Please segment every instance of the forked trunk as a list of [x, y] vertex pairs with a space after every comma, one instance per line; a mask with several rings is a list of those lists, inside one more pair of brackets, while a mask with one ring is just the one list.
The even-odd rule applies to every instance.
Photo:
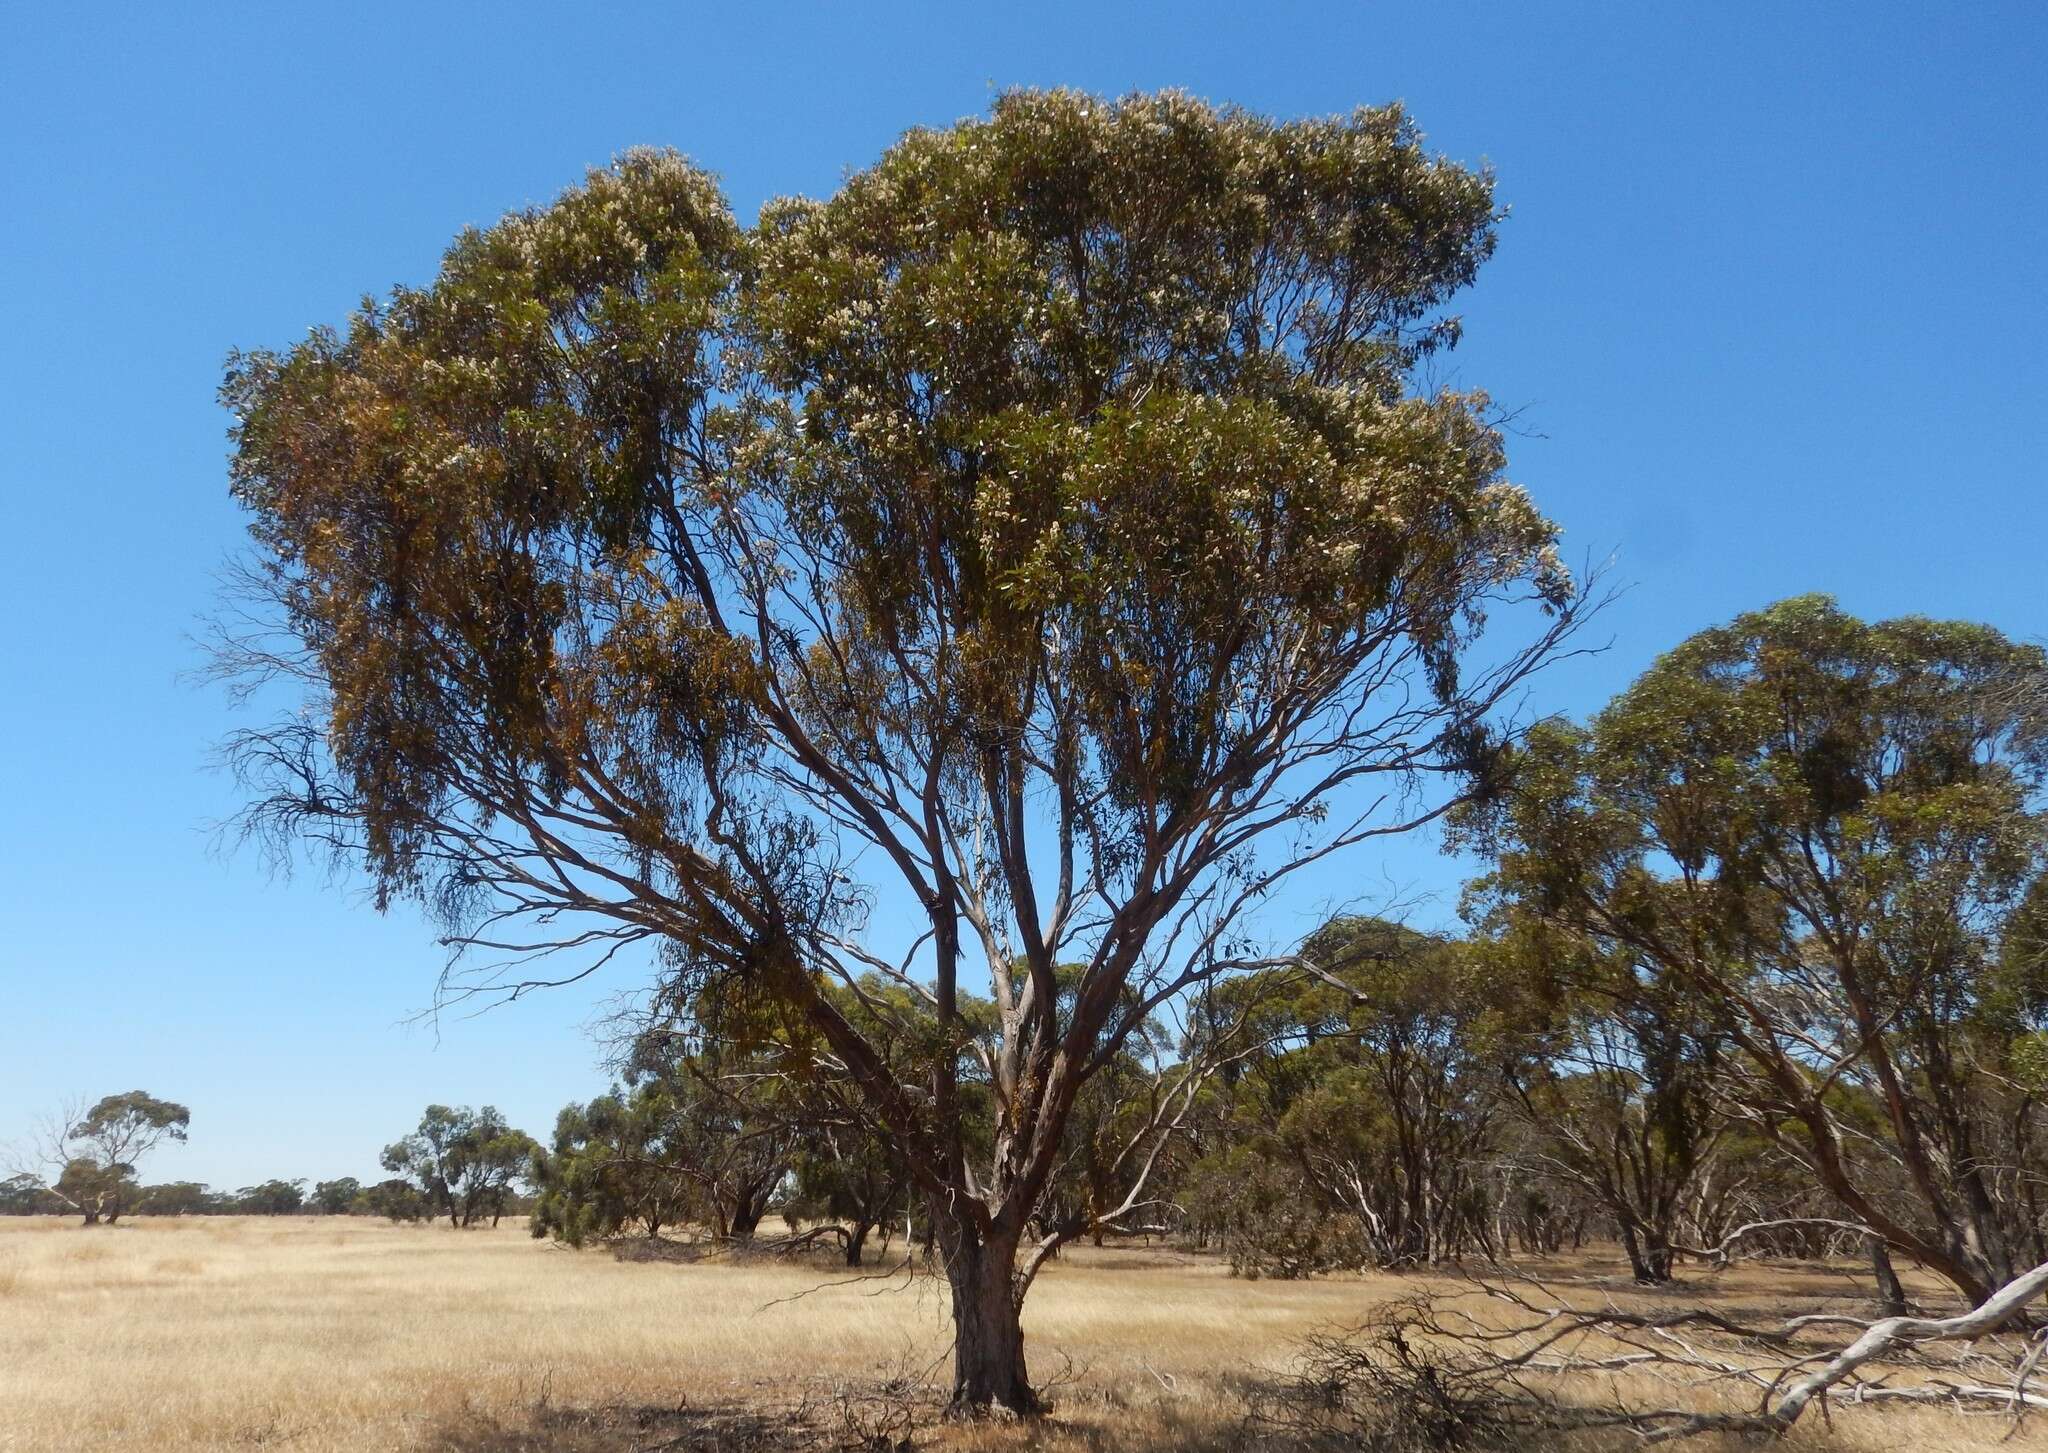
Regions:
[[955, 1370], [950, 1409], [957, 1416], [979, 1416], [996, 1407], [1027, 1416], [1043, 1409], [1028, 1381], [1015, 1283], [1016, 1236], [982, 1242], [971, 1229], [945, 1226], [940, 1235], [950, 1288], [955, 1329]]
[[1660, 1285], [1670, 1282], [1672, 1277], [1673, 1254], [1666, 1235], [1659, 1229], [1646, 1229], [1640, 1237], [1635, 1227], [1624, 1222], [1621, 1228], [1621, 1238], [1630, 1263], [1634, 1278], [1639, 1284]]

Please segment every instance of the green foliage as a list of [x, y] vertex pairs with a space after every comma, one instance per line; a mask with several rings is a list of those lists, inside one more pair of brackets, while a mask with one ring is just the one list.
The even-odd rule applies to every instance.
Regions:
[[99, 1149], [103, 1162], [132, 1162], [164, 1140], [184, 1142], [189, 1127], [190, 1113], [184, 1106], [158, 1099], [140, 1090], [104, 1097], [93, 1106], [71, 1132], [71, 1140]]
[[[378, 899], [421, 898], [462, 942], [550, 946], [610, 957], [624, 942], [660, 942], [679, 997], [736, 978], [771, 1000], [785, 1042], [821, 1041], [952, 1240], [951, 1274], [1007, 1264], [1066, 1153], [1084, 1082], [1117, 1064], [1134, 1021], [1229, 960], [1164, 965], [1160, 953], [1236, 941], [1195, 914], [1244, 911], [1272, 881], [1365, 829], [1325, 825], [1351, 785], [1484, 768], [1491, 708], [1558, 643], [1576, 605], [1547, 521], [1512, 483], [1485, 397], [1427, 388], [1416, 367], [1458, 335], [1446, 307], [1491, 252], [1497, 211], [1489, 177], [1431, 155], [1399, 107], [1285, 123], [1167, 93], [1109, 103], [1063, 91], [1004, 95], [986, 117], [908, 135], [826, 201], [775, 201], [744, 230], [707, 176], [669, 153], [632, 152], [554, 202], [458, 239], [430, 287], [402, 290], [284, 352], [237, 356], [222, 391], [235, 420], [232, 480], [259, 552], [249, 578], [287, 636], [227, 643], [225, 670], [302, 683], [309, 708], [230, 744], [257, 796], [248, 825], [287, 843], [309, 838], [368, 867]], [[919, 1028], [849, 1012], [836, 994], [879, 966], [857, 947], [883, 887], [921, 906]], [[1463, 661], [1495, 603], [1560, 611], [1531, 646], [1468, 680]], [[964, 1006], [963, 965], [987, 972], [994, 1024], [985, 1047]], [[1014, 1346], [1017, 1293], [966, 1298], [1007, 1324], [961, 1350]], [[1021, 1358], [989, 1353], [1006, 1398], [1022, 1406]], [[980, 1083], [961, 1076], [967, 1046], [984, 1048]]]
[[124, 1164], [103, 1164], [93, 1157], [78, 1157], [67, 1162], [52, 1188], [66, 1203], [79, 1209], [87, 1224], [115, 1223], [136, 1201], [139, 1184], [133, 1166]]
[[412, 1223], [431, 1218], [435, 1213], [435, 1207], [418, 1187], [404, 1179], [392, 1178], [363, 1189], [351, 1206], [351, 1213], [385, 1217], [393, 1223]]
[[566, 1106], [559, 1116], [551, 1152], [535, 1154], [529, 1178], [538, 1192], [529, 1229], [535, 1237], [551, 1235], [575, 1247], [594, 1236], [612, 1236], [631, 1223], [653, 1237], [699, 1208], [687, 1111], [665, 1082], [651, 1082], [596, 1098], [587, 1104]]
[[1531, 1010], [1521, 982], [1465, 945], [1378, 919], [1344, 915], [1312, 934], [1301, 952], [1307, 973], [1289, 967], [1236, 982], [1224, 996], [1231, 1012], [1252, 1014], [1264, 1051], [1245, 1060], [1228, 1082], [1211, 1151], [1194, 1172], [1203, 1219], [1217, 1231], [1239, 1270], [1265, 1275], [1303, 1275], [1338, 1267], [1436, 1262], [1491, 1243], [1476, 1175], [1491, 1148], [1502, 1071], [1524, 1050]]
[[1267, 1145], [1254, 1141], [1208, 1156], [1194, 1170], [1189, 1189], [1205, 1220], [1219, 1234], [1233, 1273], [1252, 1279], [1267, 1277], [1297, 1279], [1328, 1271], [1361, 1267], [1372, 1258], [1355, 1220], [1337, 1212], [1295, 1164]]
[[305, 1204], [304, 1181], [273, 1179], [237, 1191], [234, 1198], [237, 1210], [244, 1214], [275, 1215], [297, 1214]]
[[150, 1185], [141, 1193], [137, 1210], [146, 1215], [190, 1215], [227, 1213], [234, 1208], [228, 1198], [216, 1195], [203, 1183], [185, 1181]]
[[430, 1209], [448, 1215], [451, 1225], [466, 1227], [487, 1212], [494, 1225], [505, 1208], [513, 1180], [526, 1172], [537, 1143], [508, 1125], [499, 1111], [488, 1105], [480, 1111], [431, 1104], [412, 1135], [385, 1148], [380, 1161], [386, 1169], [408, 1175]]
[[[1668, 1026], [1674, 1065], [1724, 1040], [1733, 1053], [1723, 1085], [1858, 1218], [1977, 1297], [2004, 1278], [2019, 1231], [2010, 1209], [2024, 1198], [1992, 1182], [2016, 1174], [2035, 1132], [2029, 1105], [2007, 1102], [2008, 1064], [2040, 1024], [2029, 923], [2044, 862], [2048, 740], [2035, 709], [2048, 674], [2042, 651], [1982, 626], [1912, 617], [1866, 625], [1819, 597], [1798, 597], [1697, 635], [1666, 655], [1585, 729], [1556, 724], [1535, 733], [1511, 762], [1511, 789], [1464, 820], [1465, 840], [1494, 852], [1498, 868], [1474, 893], [1475, 910], [1502, 936], [1536, 946], [1556, 971], [1559, 994], [1602, 997], [1639, 1017], [1652, 1008]], [[1904, 1174], [1895, 1196], [1891, 1173], [1856, 1150], [1871, 1134]], [[1639, 1036], [1633, 1057], [1646, 1062], [1667, 1051]], [[1668, 1147], [1677, 1124], [1657, 1129]]]
[[364, 1189], [355, 1177], [342, 1177], [334, 1180], [317, 1182], [313, 1187], [310, 1198], [312, 1206], [322, 1214], [335, 1215], [348, 1213]]
[[158, 1099], [140, 1090], [103, 1097], [81, 1115], [60, 1126], [47, 1149], [58, 1175], [48, 1188], [63, 1202], [81, 1214], [86, 1224], [112, 1223], [135, 1204], [139, 1187], [136, 1164], [160, 1143], [185, 1141], [191, 1114], [184, 1106]]
[[32, 1173], [22, 1172], [0, 1178], [0, 1215], [23, 1215], [46, 1214], [61, 1209], [61, 1205], [43, 1185], [41, 1179]]

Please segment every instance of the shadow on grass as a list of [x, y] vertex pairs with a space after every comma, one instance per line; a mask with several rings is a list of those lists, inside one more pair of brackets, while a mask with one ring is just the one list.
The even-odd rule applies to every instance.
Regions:
[[[929, 1390], [906, 1399], [900, 1389], [849, 1389], [842, 1385], [835, 1397], [813, 1396], [781, 1407], [742, 1404], [560, 1408], [541, 1403], [522, 1415], [477, 1415], [439, 1428], [422, 1446], [435, 1453], [820, 1453], [1159, 1453], [1436, 1453], [1398, 1418], [1382, 1428], [1354, 1421], [1341, 1430], [1279, 1427], [1247, 1416], [1242, 1404], [1184, 1405], [1162, 1402], [1130, 1407], [1116, 1398], [1083, 1394], [1055, 1404], [1054, 1413], [1039, 1421], [950, 1422]], [[1562, 1453], [1563, 1440], [1539, 1435], [1518, 1442], [1512, 1453]], [[1571, 1453], [1601, 1453], [1606, 1443], [1573, 1440]]]
[[774, 1453], [831, 1446], [815, 1429], [796, 1424], [785, 1414], [740, 1407], [684, 1407], [537, 1408], [519, 1418], [483, 1417], [438, 1429], [423, 1445], [433, 1453], [628, 1453]]

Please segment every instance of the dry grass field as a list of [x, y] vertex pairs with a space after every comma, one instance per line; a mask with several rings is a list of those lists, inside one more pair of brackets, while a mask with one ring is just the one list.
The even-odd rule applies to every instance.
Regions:
[[[943, 1381], [947, 1323], [941, 1285], [878, 1273], [855, 1281], [823, 1264], [620, 1262], [602, 1250], [574, 1252], [530, 1239], [519, 1226], [465, 1233], [344, 1218], [155, 1218], [87, 1232], [67, 1221], [0, 1218], [0, 1450], [437, 1450], [442, 1453], [776, 1448], [805, 1438], [829, 1447], [843, 1422], [834, 1394], [864, 1394], [906, 1369]], [[1034, 1377], [1059, 1379], [1056, 1416], [1039, 1427], [923, 1428], [919, 1448], [1222, 1449], [1244, 1445], [1242, 1385], [1283, 1371], [1302, 1334], [1347, 1324], [1414, 1284], [1386, 1276], [1289, 1283], [1233, 1281], [1217, 1264], [1168, 1251], [1080, 1249], [1046, 1271], [1025, 1312]], [[1796, 1431], [1797, 1447], [1929, 1452], [1998, 1446], [2007, 1424], [1928, 1412], [1850, 1411]], [[1747, 1309], [1853, 1303], [1850, 1283], [1821, 1269], [1731, 1272], [1715, 1294]]]

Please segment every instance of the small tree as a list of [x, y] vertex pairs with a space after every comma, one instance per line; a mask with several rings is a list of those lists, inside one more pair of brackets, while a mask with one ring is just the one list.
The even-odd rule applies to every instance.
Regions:
[[185, 1181], [152, 1185], [145, 1188], [139, 1199], [138, 1211], [152, 1215], [195, 1215], [216, 1213], [223, 1209], [223, 1198], [212, 1193], [205, 1184]]
[[336, 1215], [348, 1213], [363, 1189], [359, 1181], [352, 1177], [343, 1177], [333, 1180], [317, 1182], [314, 1186], [311, 1195], [312, 1204], [321, 1214]]
[[25, 1215], [42, 1214], [56, 1209], [60, 1204], [38, 1175], [27, 1172], [19, 1172], [0, 1179], [0, 1215]]
[[404, 1179], [393, 1178], [380, 1182], [361, 1191], [351, 1207], [353, 1213], [383, 1216], [395, 1224], [416, 1222], [435, 1215], [435, 1207], [417, 1186]]
[[534, 1155], [529, 1178], [537, 1193], [530, 1229], [535, 1237], [551, 1234], [571, 1245], [581, 1245], [587, 1237], [612, 1235], [635, 1224], [650, 1238], [683, 1221], [699, 1204], [688, 1164], [690, 1141], [681, 1108], [665, 1083], [652, 1082], [565, 1107], [558, 1117], [552, 1150]]
[[1513, 980], [1504, 979], [1464, 942], [1421, 933], [1382, 919], [1344, 915], [1311, 935], [1296, 963], [1232, 985], [1255, 1019], [1257, 1049], [1229, 1079], [1225, 1118], [1199, 1173], [1198, 1194], [1224, 1233], [1235, 1267], [1264, 1275], [1302, 1275], [1343, 1265], [1437, 1263], [1489, 1245], [1491, 1231], [1480, 1180], [1499, 1106], [1497, 1072], [1525, 1012]]
[[479, 1215], [489, 1212], [494, 1226], [502, 1213], [512, 1180], [526, 1172], [537, 1144], [530, 1137], [510, 1127], [496, 1107], [486, 1106], [480, 1111], [431, 1104], [413, 1134], [385, 1148], [380, 1161], [386, 1169], [408, 1175], [428, 1205], [448, 1216], [451, 1227], [469, 1227]]
[[720, 1011], [721, 1031], [708, 1028], [689, 1007], [678, 1013], [658, 1007], [651, 1022], [630, 1038], [622, 1068], [637, 1092], [655, 1092], [664, 1115], [663, 1150], [665, 1160], [691, 1188], [689, 1204], [718, 1240], [750, 1241], [786, 1185], [800, 1132], [790, 1054], [764, 1024], [740, 1025], [738, 1016]]
[[17, 1167], [22, 1173], [36, 1176], [55, 1197], [81, 1215], [83, 1225], [112, 1224], [132, 1205], [139, 1187], [137, 1164], [161, 1142], [185, 1142], [190, 1120], [189, 1109], [139, 1090], [105, 1097], [89, 1107], [74, 1105], [46, 1119], [26, 1157], [36, 1165]]
[[1528, 1011], [1525, 1042], [1500, 1060], [1507, 1103], [1522, 1122], [1519, 1164], [1537, 1178], [1585, 1196], [1613, 1220], [1637, 1282], [1657, 1284], [1671, 1280], [1681, 1218], [1694, 1209], [1717, 1146], [1734, 1126], [1715, 1095], [1722, 1045], [1712, 1018], [1675, 979], [1640, 974], [1631, 960], [1590, 956], [1578, 941], [1557, 936], [1523, 920], [1483, 945], [1481, 963], [1498, 982], [1522, 984]]
[[794, 1166], [797, 1210], [841, 1223], [842, 1245], [846, 1266], [861, 1267], [868, 1235], [904, 1208], [909, 1176], [887, 1145], [860, 1127], [825, 1123], [819, 1127], [798, 1146]]
[[414, 1133], [385, 1147], [379, 1159], [383, 1168], [408, 1177], [431, 1212], [448, 1214], [451, 1226], [459, 1224], [453, 1191], [455, 1143], [465, 1128], [468, 1113], [440, 1105], [429, 1105]]
[[79, 1157], [67, 1162], [51, 1188], [59, 1198], [80, 1211], [83, 1225], [112, 1224], [137, 1201], [140, 1184], [132, 1166], [123, 1164], [106, 1165], [91, 1157]]
[[295, 1214], [303, 1208], [305, 1201], [304, 1180], [273, 1179], [235, 1192], [235, 1209], [245, 1214], [276, 1216]]
[[494, 1107], [486, 1106], [475, 1116], [457, 1148], [455, 1193], [460, 1204], [460, 1224], [467, 1227], [486, 1211], [496, 1227], [514, 1193], [513, 1182], [527, 1173], [539, 1144], [523, 1132], [513, 1129]]

